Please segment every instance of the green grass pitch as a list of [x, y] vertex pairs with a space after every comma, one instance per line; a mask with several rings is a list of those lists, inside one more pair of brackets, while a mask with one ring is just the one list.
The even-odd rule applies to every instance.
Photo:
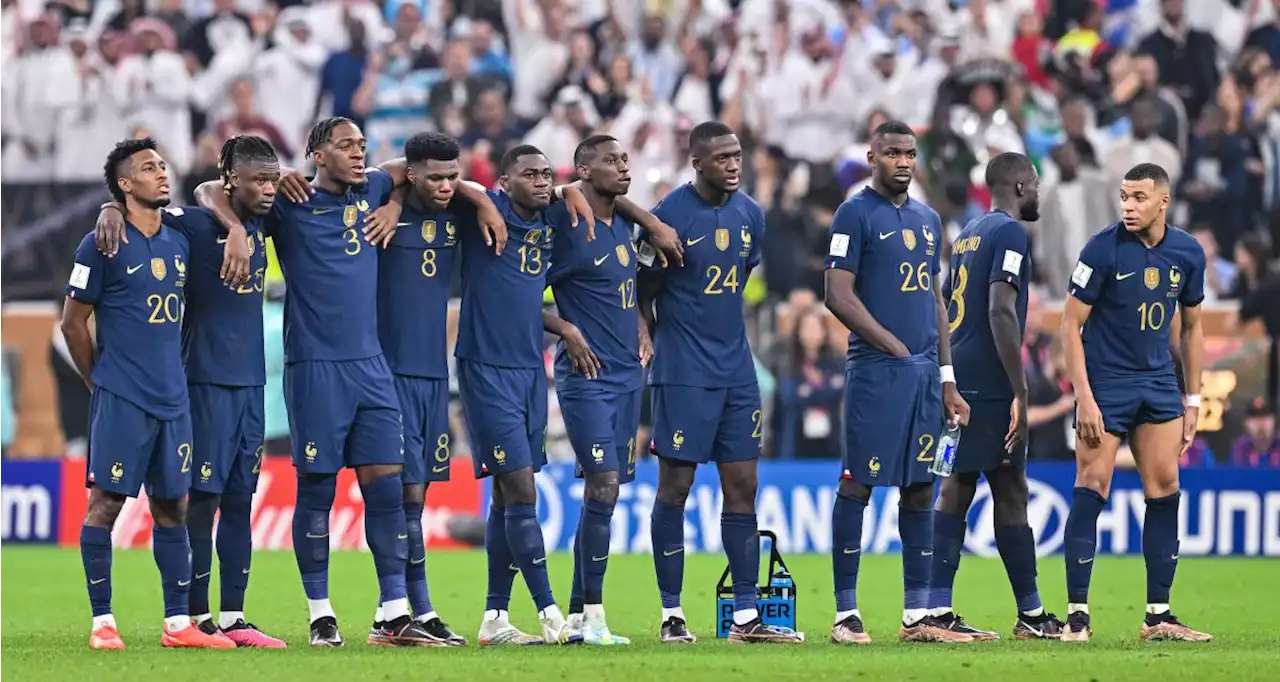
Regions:
[[[875, 645], [850, 649], [826, 643], [832, 615], [829, 557], [815, 555], [787, 557], [799, 585], [798, 613], [808, 641], [796, 647], [730, 645], [714, 638], [714, 582], [725, 565], [721, 555], [690, 555], [686, 567], [685, 609], [700, 640], [693, 647], [657, 644], [658, 601], [650, 556], [622, 555], [610, 559], [605, 604], [613, 630], [634, 639], [629, 648], [546, 647], [481, 650], [473, 646], [486, 589], [484, 556], [477, 551], [433, 552], [428, 559], [433, 601], [440, 614], [473, 642], [472, 647], [457, 650], [368, 648], [363, 641], [375, 605], [376, 583], [368, 554], [334, 553], [331, 570], [332, 595], [349, 646], [341, 651], [308, 649], [305, 604], [292, 555], [274, 551], [255, 555], [246, 611], [255, 623], [290, 642], [286, 651], [166, 651], [158, 643], [162, 610], [157, 572], [148, 551], [117, 551], [113, 575], [115, 612], [128, 652], [92, 652], [87, 649], [89, 614], [78, 553], [72, 549], [5, 547], [0, 567], [3, 670], [13, 680], [114, 681], [118, 679], [328, 681], [347, 680], [610, 680], [682, 682], [706, 679], [749, 680], [1016, 680], [1280, 680], [1280, 560], [1202, 558], [1182, 560], [1175, 589], [1175, 611], [1191, 625], [1216, 635], [1210, 644], [1143, 644], [1136, 638], [1144, 602], [1144, 571], [1141, 557], [1099, 558], [1093, 584], [1094, 641], [1086, 645], [1011, 641], [1012, 599], [1000, 561], [965, 557], [957, 585], [957, 607], [972, 623], [1000, 630], [1004, 641], [957, 647], [900, 644], [895, 640], [902, 601], [898, 556], [866, 556], [861, 564], [860, 605]], [[1061, 559], [1042, 560], [1040, 582], [1047, 605], [1061, 615], [1065, 609]], [[536, 616], [518, 577], [511, 619], [525, 631], [537, 632]], [[563, 607], [567, 605], [571, 558], [561, 554], [551, 556], [550, 571]]]

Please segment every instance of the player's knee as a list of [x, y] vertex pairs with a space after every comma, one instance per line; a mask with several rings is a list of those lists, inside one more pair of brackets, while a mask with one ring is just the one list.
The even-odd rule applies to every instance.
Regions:
[[189, 532], [192, 536], [209, 537], [212, 533], [214, 518], [219, 507], [221, 499], [221, 495], [198, 491], [192, 491], [189, 496], [187, 512], [187, 523]]
[[1177, 468], [1173, 467], [1171, 471], [1164, 471], [1156, 472], [1152, 475], [1143, 476], [1142, 482], [1144, 494], [1147, 499], [1157, 499], [1167, 497], [1179, 492], [1180, 485]]
[[94, 487], [91, 492], [87, 506], [84, 524], [91, 527], [112, 528], [122, 509], [127, 498], [125, 496], [107, 492]]
[[403, 486], [403, 501], [405, 505], [420, 505], [424, 504], [427, 485], [423, 484], [407, 484]]
[[303, 475], [298, 477], [297, 505], [301, 510], [327, 512], [332, 509], [336, 493], [336, 487], [337, 479], [336, 475]]
[[173, 527], [187, 525], [188, 509], [187, 497], [172, 499], [161, 499], [150, 497], [149, 502], [150, 509], [155, 525], [162, 527]]
[[664, 459], [659, 461], [659, 482], [657, 494], [658, 499], [665, 504], [680, 507], [684, 506], [692, 486], [694, 478], [695, 466], [691, 464]]
[[901, 489], [899, 505], [900, 509], [911, 511], [931, 511], [933, 499], [933, 483], [921, 483], [908, 486]]
[[357, 480], [360, 486], [367, 486], [389, 475], [401, 475], [403, 468], [400, 464], [374, 464], [356, 467]]
[[535, 505], [537, 501], [536, 485], [532, 469], [526, 468], [513, 472], [495, 475], [495, 487], [501, 487], [505, 503], [503, 506], [512, 505]]
[[872, 492], [870, 487], [851, 479], [842, 479], [840, 484], [837, 490], [837, 494], [848, 499], [856, 500], [865, 504], [869, 504]]
[[598, 474], [590, 474], [585, 477], [584, 488], [584, 497], [610, 506], [616, 505], [620, 486], [617, 472], [603, 472]]
[[1100, 467], [1092, 467], [1078, 466], [1074, 487], [1086, 488], [1097, 493], [1105, 499], [1109, 496], [1112, 473], [1107, 469]]
[[956, 516], [964, 516], [971, 505], [976, 492], [977, 480], [977, 474], [956, 474], [944, 479], [940, 485], [937, 499], [934, 506], [935, 510]]
[[988, 476], [994, 510], [994, 524], [1004, 526], [1020, 526], [1027, 524], [1027, 508], [1029, 500], [1028, 484], [1025, 477], [1020, 470], [1004, 468], [992, 473]]

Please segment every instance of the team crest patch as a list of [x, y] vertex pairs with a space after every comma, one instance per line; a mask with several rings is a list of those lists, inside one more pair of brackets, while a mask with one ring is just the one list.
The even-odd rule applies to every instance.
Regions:
[[356, 203], [358, 209], [362, 212], [368, 212], [370, 207], [367, 200], [362, 199]]
[[727, 228], [718, 228], [715, 233], [715, 244], [718, 249], [722, 251], [727, 251], [730, 245], [731, 239], [729, 231]]
[[435, 241], [437, 234], [437, 225], [435, 221], [431, 220], [424, 220], [421, 225], [421, 235], [424, 241], [428, 243], [431, 243]]
[[672, 446], [675, 451], [679, 451], [684, 443], [685, 437], [682, 429], [678, 429], [673, 433], [672, 440]]
[[1180, 284], [1181, 274], [1179, 270], [1175, 267], [1170, 269], [1169, 278], [1171, 284], [1176, 287]]
[[752, 238], [749, 226], [743, 225], [741, 229], [740, 237], [744, 247], [749, 248], [752, 242]]
[[541, 230], [529, 230], [525, 236], [525, 242], [532, 244], [536, 244], [540, 242], [541, 238]]
[[1149, 267], [1144, 270], [1144, 283], [1148, 289], [1155, 290], [1160, 285], [1160, 270], [1156, 267]]
[[871, 457], [868, 463], [868, 469], [869, 473], [872, 478], [877, 477], [881, 469], [881, 464], [878, 457]]
[[624, 267], [628, 266], [630, 262], [630, 254], [628, 244], [617, 245], [615, 250], [620, 264]]
[[932, 232], [923, 226], [921, 232], [926, 244], [926, 255], [934, 255], [936, 246], [935, 242], [935, 238]]
[[591, 448], [591, 456], [594, 462], [598, 465], [603, 463], [605, 456], [605, 452], [599, 444], [593, 444]]
[[495, 446], [493, 449], [493, 458], [498, 466], [505, 466], [507, 456], [503, 447], [501, 446]]
[[254, 235], [248, 235], [247, 237], [248, 253], [251, 258], [254, 255], [256, 250], [256, 245]]
[[162, 281], [166, 278], [167, 272], [167, 268], [165, 260], [162, 258], [151, 258], [151, 272], [156, 279]]
[[902, 229], [902, 236], [905, 246], [910, 250], [915, 250], [917, 243], [916, 237], [914, 231], [909, 229]]
[[358, 215], [358, 210], [356, 206], [352, 205], [349, 205], [344, 208], [343, 217], [343, 222], [347, 227], [351, 227], [355, 225]]
[[453, 239], [456, 232], [456, 228], [452, 222], [446, 222], [445, 231], [448, 239]]

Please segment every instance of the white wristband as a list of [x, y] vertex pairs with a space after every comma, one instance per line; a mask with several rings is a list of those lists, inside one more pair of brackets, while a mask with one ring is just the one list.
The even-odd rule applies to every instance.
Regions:
[[954, 369], [952, 365], [940, 366], [941, 383], [956, 383]]
[[1185, 396], [1185, 403], [1186, 407], [1190, 407], [1201, 408], [1201, 394], [1189, 394]]

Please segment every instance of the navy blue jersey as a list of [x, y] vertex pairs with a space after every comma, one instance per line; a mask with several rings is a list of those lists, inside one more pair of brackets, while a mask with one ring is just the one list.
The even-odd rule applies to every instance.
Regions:
[[210, 210], [198, 207], [172, 207], [161, 212], [164, 224], [186, 236], [190, 245], [190, 267], [185, 292], [186, 307], [182, 327], [182, 349], [188, 383], [243, 387], [265, 385], [265, 367], [263, 329], [263, 301], [264, 279], [267, 261], [262, 221], [252, 220], [245, 223], [250, 253], [250, 280], [234, 290], [226, 287], [219, 274], [223, 261], [227, 235]]
[[377, 326], [378, 249], [364, 241], [363, 233], [365, 217], [386, 201], [393, 186], [390, 175], [374, 167], [366, 173], [367, 182], [340, 195], [320, 189], [304, 204], [295, 204], [279, 196], [267, 223], [268, 235], [272, 237], [286, 283], [284, 335], [286, 362], [317, 361], [340, 361], [372, 358], [381, 354]]
[[655, 355], [649, 384], [725, 388], [755, 384], [757, 380], [752, 354], [748, 342], [743, 311], [743, 295], [751, 270], [759, 264], [765, 226], [763, 212], [757, 203], [743, 192], [733, 192], [724, 204], [716, 207], [706, 202], [689, 183], [671, 191], [653, 210], [654, 215], [675, 229], [685, 246], [685, 266], [664, 269], [651, 259], [642, 263], [642, 278], [657, 278], [662, 285], [655, 302], [657, 323], [654, 333]]
[[[636, 255], [632, 242], [634, 224], [615, 213], [612, 224], [597, 219], [594, 241], [587, 241], [585, 228], [574, 229], [570, 225], [567, 211], [562, 202], [550, 207], [546, 213], [548, 222], [554, 231], [553, 264], [548, 277], [560, 316], [578, 327], [602, 365], [597, 377], [589, 382], [622, 391], [631, 391], [640, 387], [642, 380], [638, 339], [638, 311], [636, 305]], [[556, 379], [562, 386], [590, 381], [574, 371], [562, 340], [558, 346], [555, 363]]]
[[460, 313], [456, 357], [505, 368], [541, 368], [543, 339], [542, 300], [552, 253], [553, 231], [540, 214], [527, 222], [516, 213], [509, 196], [503, 192], [490, 192], [489, 196], [503, 215], [508, 229], [508, 240], [502, 255], [495, 255], [478, 230], [461, 232], [463, 298]]
[[1174, 372], [1170, 348], [1170, 323], [1178, 303], [1187, 306], [1198, 306], [1204, 298], [1205, 257], [1202, 247], [1186, 232], [1170, 225], [1159, 245], [1149, 248], [1135, 235], [1128, 232], [1121, 223], [1116, 223], [1093, 235], [1082, 250], [1068, 288], [1069, 294], [1093, 307], [1082, 331], [1087, 370], [1091, 379], [1101, 375], [1129, 375]]
[[[938, 336], [934, 287], [940, 268], [941, 221], [935, 211], [910, 197], [900, 208], [870, 188], [865, 188], [841, 204], [834, 216], [826, 267], [843, 269], [855, 273], [855, 291], [875, 320], [903, 343], [912, 355], [928, 352], [937, 346]], [[880, 350], [860, 340], [850, 333], [849, 359], [865, 353], [883, 354]]]
[[86, 235], [77, 248], [73, 270], [65, 292], [71, 298], [94, 307], [97, 353], [90, 379], [96, 386], [124, 399], [159, 420], [175, 420], [188, 412], [188, 389], [182, 362], [182, 334], [183, 298], [190, 250], [186, 236], [163, 225], [148, 239], [130, 223], [125, 223], [130, 242], [121, 242], [116, 257], [109, 259], [97, 251], [93, 234]]
[[1028, 295], [1023, 283], [1032, 280], [1032, 265], [1029, 256], [1029, 241], [1026, 229], [1006, 212], [994, 210], [968, 223], [953, 243], [950, 264], [951, 281], [945, 292], [949, 297], [950, 341], [958, 388], [967, 396], [1011, 400], [1013, 393], [997, 352], [989, 317], [989, 293], [991, 283], [1003, 282], [1013, 286], [1017, 291], [1015, 306], [1019, 327], [1019, 347], [1025, 327]]
[[447, 315], [451, 281], [460, 233], [477, 231], [474, 208], [464, 201], [456, 201], [443, 211], [432, 213], [406, 206], [400, 218], [400, 226], [387, 249], [381, 251], [378, 269], [378, 330], [382, 348], [391, 370], [398, 375], [438, 379], [448, 379]]

